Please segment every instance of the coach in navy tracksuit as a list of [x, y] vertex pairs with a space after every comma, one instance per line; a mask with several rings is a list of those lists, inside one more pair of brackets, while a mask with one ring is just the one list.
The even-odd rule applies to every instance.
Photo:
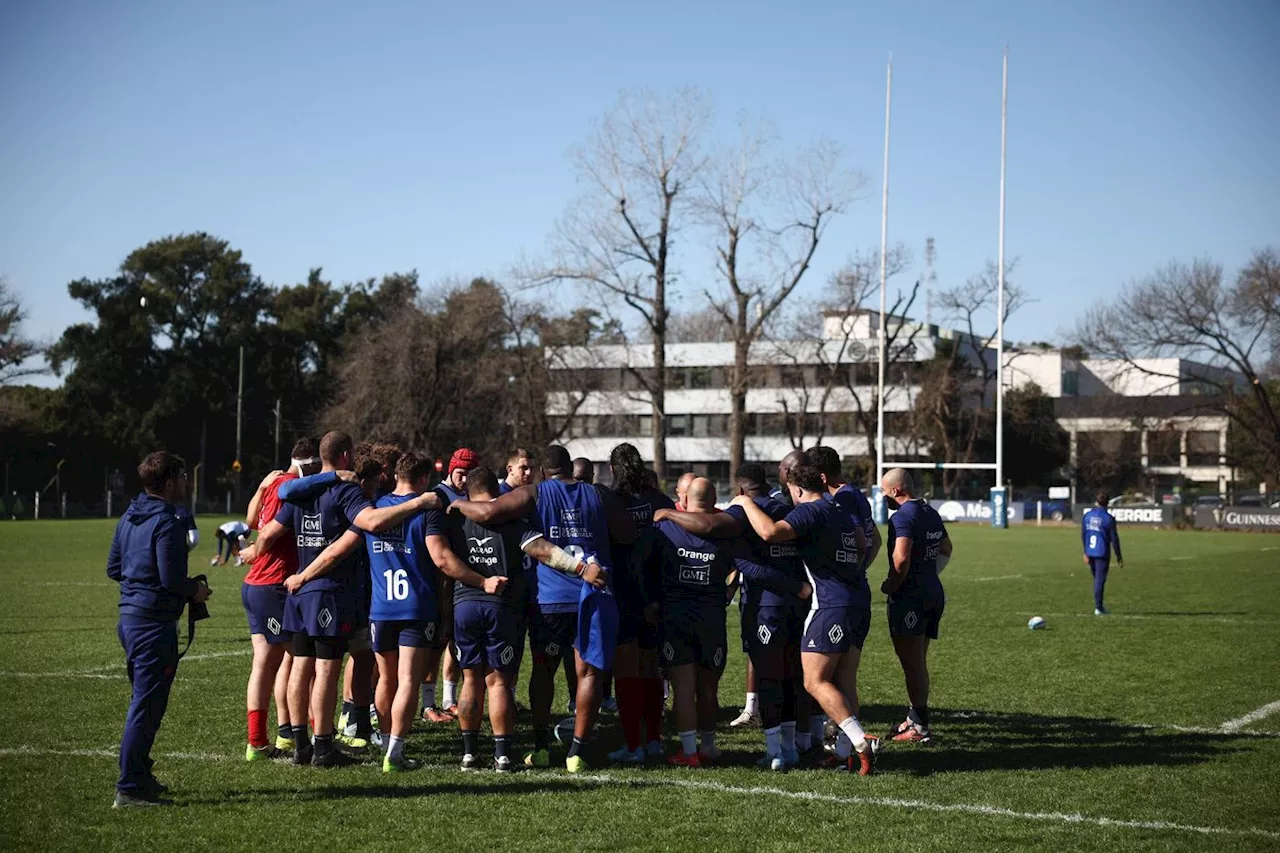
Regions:
[[121, 584], [118, 635], [125, 652], [132, 693], [120, 750], [120, 774], [115, 801], [115, 807], [165, 805], [172, 803], [160, 796], [167, 790], [153, 777], [150, 751], [164, 714], [178, 663], [178, 621], [188, 600], [202, 603], [211, 593], [205, 584], [188, 578], [187, 525], [178, 517], [175, 506], [186, 495], [187, 475], [184, 460], [162, 450], [146, 457], [137, 469], [145, 491], [134, 499], [119, 521], [107, 562], [107, 576]]

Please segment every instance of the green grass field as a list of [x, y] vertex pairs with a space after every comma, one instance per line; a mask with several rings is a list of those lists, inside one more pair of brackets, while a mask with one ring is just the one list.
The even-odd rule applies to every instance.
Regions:
[[[809, 769], [776, 776], [753, 768], [762, 746], [760, 731], [729, 734], [727, 724], [742, 701], [743, 657], [734, 653], [720, 691], [726, 766], [699, 771], [602, 769], [579, 778], [555, 770], [504, 777], [458, 773], [456, 730], [419, 724], [409, 748], [433, 767], [389, 778], [372, 765], [328, 771], [273, 762], [244, 763], [244, 688], [250, 648], [238, 590], [242, 569], [208, 569], [209, 543], [193, 554], [193, 571], [209, 571], [215, 594], [189, 659], [183, 662], [156, 748], [157, 774], [175, 790], [176, 809], [112, 811], [118, 740], [129, 693], [115, 632], [117, 592], [103, 571], [113, 523], [105, 521], [0, 523], [0, 684], [9, 698], [0, 753], [0, 850], [352, 850], [392, 849], [489, 850], [976, 850], [1031, 845], [1058, 850], [1279, 849], [1280, 840], [1280, 536], [1122, 530], [1129, 568], [1114, 570], [1107, 597], [1114, 616], [1093, 618], [1089, 577], [1074, 528], [1022, 528], [999, 532], [976, 526], [951, 526], [957, 556], [944, 576], [950, 603], [932, 656], [934, 725], [938, 743], [930, 747], [886, 746], [875, 778]], [[878, 604], [862, 668], [863, 718], [877, 734], [902, 717], [905, 694]], [[613, 718], [605, 716], [600, 742], [611, 748], [621, 738]], [[1048, 619], [1047, 631], [1028, 632], [1026, 620], [1037, 613]], [[207, 544], [219, 519], [201, 518]]]

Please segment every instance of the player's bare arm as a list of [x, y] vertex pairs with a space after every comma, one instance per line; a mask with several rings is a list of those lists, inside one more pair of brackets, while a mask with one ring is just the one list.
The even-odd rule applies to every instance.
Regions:
[[743, 532], [741, 524], [731, 515], [722, 511], [691, 513], [672, 509], [660, 508], [654, 512], [654, 523], [666, 520], [671, 521], [692, 534], [709, 539], [727, 539], [739, 536]]
[[457, 512], [476, 523], [485, 526], [491, 526], [527, 517], [536, 506], [536, 486], [530, 485], [517, 488], [493, 501], [474, 502], [467, 500], [452, 501], [448, 508], [448, 512]]
[[326, 575], [361, 545], [361, 537], [359, 531], [347, 530], [344, 534], [325, 548], [304, 570], [285, 579], [284, 584], [289, 593], [296, 593], [305, 583]]
[[782, 542], [791, 541], [796, 538], [795, 531], [785, 520], [775, 521], [749, 497], [745, 495], [739, 495], [731, 503], [743, 508], [750, 524], [757, 534], [766, 542]]
[[886, 579], [882, 584], [881, 591], [888, 596], [895, 593], [905, 581], [910, 568], [913, 543], [911, 539], [901, 536], [895, 540], [891, 563], [892, 567]]
[[260, 529], [256, 541], [242, 549], [240, 553], [241, 559], [247, 563], [251, 563], [262, 553], [267, 551], [282, 537], [287, 533], [288, 529], [273, 518]]
[[367, 507], [359, 512], [351, 521], [354, 525], [367, 532], [378, 533], [388, 529], [420, 512], [430, 509], [439, 509], [439, 497], [433, 492], [429, 492], [404, 502], [381, 508]]
[[456, 581], [493, 595], [500, 594], [509, 582], [507, 577], [483, 577], [467, 566], [452, 550], [443, 536], [427, 536], [428, 551], [434, 564], [445, 574]]
[[607, 585], [603, 570], [596, 562], [585, 563], [579, 560], [560, 547], [542, 537], [538, 537], [522, 545], [523, 552], [541, 563], [562, 572], [581, 577], [585, 582], [598, 589]]
[[246, 525], [252, 530], [258, 530], [260, 525], [260, 516], [262, 501], [267, 489], [283, 472], [279, 470], [273, 470], [261, 481], [250, 500], [246, 513]]

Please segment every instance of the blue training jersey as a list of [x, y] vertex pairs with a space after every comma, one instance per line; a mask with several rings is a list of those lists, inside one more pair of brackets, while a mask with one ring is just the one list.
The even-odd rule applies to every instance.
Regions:
[[[298, 556], [299, 571], [305, 569], [331, 543], [339, 538], [350, 528], [355, 517], [362, 511], [371, 506], [360, 487], [352, 483], [338, 482], [316, 495], [282, 504], [274, 519], [294, 532]], [[358, 590], [359, 581], [356, 575], [360, 565], [355, 552], [336, 565], [328, 574], [307, 583], [301, 591], [321, 590], [325, 589], [354, 594]]]
[[940, 544], [947, 536], [945, 525], [937, 512], [922, 499], [914, 499], [902, 503], [899, 509], [889, 519], [886, 551], [892, 571], [896, 538], [907, 537], [912, 541], [911, 560], [906, 579], [891, 597], [894, 601], [912, 597], [921, 597], [932, 600], [941, 597], [943, 592], [937, 569]]
[[[610, 577], [614, 563], [610, 546], [608, 522], [605, 506], [596, 486], [582, 482], [550, 479], [537, 484], [535, 514], [545, 538], [583, 561], [593, 556]], [[576, 609], [584, 582], [580, 579], [539, 563], [537, 570], [537, 602], [542, 608], [552, 607]]]
[[466, 493], [453, 488], [449, 482], [445, 480], [435, 486], [434, 491], [440, 496], [443, 507], [447, 508], [449, 504], [455, 501], [468, 499]]
[[[435, 621], [438, 617], [437, 585], [439, 576], [426, 547], [426, 536], [444, 534], [442, 513], [435, 510], [426, 510], [379, 534], [366, 534], [364, 538], [369, 564], [368, 577], [371, 588], [370, 619], [374, 621]], [[378, 499], [376, 506], [380, 508], [399, 505], [417, 496], [390, 494]]]
[[1096, 506], [1086, 511], [1082, 519], [1082, 541], [1085, 557], [1108, 559], [1113, 546], [1118, 560], [1123, 560], [1116, 521], [1106, 508]]
[[[747, 606], [788, 606], [797, 604], [797, 599], [770, 588], [752, 578], [758, 572], [757, 567], [770, 567], [794, 580], [797, 591], [803, 571], [798, 559], [796, 542], [767, 543], [757, 535], [751, 526], [742, 507], [732, 505], [725, 510], [739, 522], [743, 530], [737, 557], [736, 565], [742, 577], [743, 601]], [[754, 497], [753, 501], [775, 522], [784, 519], [791, 511], [792, 507], [770, 497]]]
[[821, 499], [797, 504], [784, 519], [795, 532], [797, 550], [813, 591], [809, 606], [814, 610], [831, 607], [862, 607], [870, 605], [870, 592], [862, 559], [858, 551], [856, 537], [857, 524], [851, 515], [833, 501]]

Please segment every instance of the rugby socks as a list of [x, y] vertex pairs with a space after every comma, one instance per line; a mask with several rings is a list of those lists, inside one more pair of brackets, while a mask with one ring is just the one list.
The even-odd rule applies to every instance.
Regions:
[[764, 728], [773, 728], [779, 726], [782, 720], [783, 702], [783, 689], [781, 680], [758, 678], [758, 694], [748, 694], [749, 701], [751, 697], [756, 698], [755, 710], [747, 709], [752, 713], [758, 715]]
[[616, 681], [616, 696], [620, 721], [624, 732], [627, 749], [633, 752], [642, 746], [642, 727], [644, 719], [646, 681], [635, 677], [618, 677]]
[[255, 748], [262, 748], [268, 745], [267, 728], [267, 713], [263, 710], [247, 710], [248, 743]]
[[797, 738], [796, 725], [794, 721], [782, 722], [779, 728], [781, 749], [787, 752], [794, 752], [797, 748]]
[[697, 735], [696, 731], [679, 732], [681, 743], [681, 750], [687, 756], [693, 755], [697, 750]]
[[867, 747], [865, 732], [859, 724], [856, 717], [851, 716], [839, 724], [841, 731], [849, 740], [856, 751], [863, 752]]
[[582, 739], [575, 735], [572, 740], [566, 758], [571, 758], [580, 755], [581, 751], [585, 744]]
[[354, 707], [354, 703], [349, 700], [343, 700], [340, 713], [340, 719], [346, 721], [345, 725], [350, 725]]
[[292, 728], [292, 735], [296, 752], [300, 753], [304, 752], [312, 746], [308, 734], [308, 730], [306, 726], [297, 725]]
[[287, 723], [279, 723], [277, 730], [277, 738], [285, 740], [293, 740], [293, 726]]
[[767, 755], [772, 758], [780, 756], [782, 750], [781, 735], [782, 730], [781, 726], [764, 729], [766, 751]]
[[811, 741], [818, 744], [823, 742], [825, 734], [824, 729], [827, 719], [825, 715], [819, 714], [809, 716], [809, 733]]
[[509, 756], [511, 736], [504, 736], [494, 735], [494, 754], [495, 760]]
[[478, 751], [478, 731], [461, 731], [464, 755], [476, 755]]
[[327, 735], [322, 735], [316, 734], [314, 742], [314, 751], [317, 756], [321, 756], [326, 755], [334, 751], [334, 737], [332, 733]]
[[917, 729], [921, 731], [927, 731], [929, 728], [929, 710], [927, 706], [918, 708], [913, 706], [908, 709], [907, 715], [907, 719], [914, 724]]
[[421, 697], [422, 709], [434, 708], [436, 704], [435, 691], [435, 682], [424, 682], [421, 686], [420, 693]]
[[444, 685], [442, 711], [456, 706], [458, 682], [445, 680]]
[[709, 754], [714, 754], [716, 749], [716, 745], [715, 741], [716, 733], [713, 729], [709, 731], [699, 731], [698, 735], [701, 742], [700, 751]]
[[539, 725], [534, 731], [534, 740], [535, 750], [549, 750], [550, 746], [550, 733], [548, 729]]
[[370, 711], [368, 705], [360, 704], [354, 706], [351, 712], [350, 722], [354, 725], [355, 732], [355, 737], [368, 740], [372, 734], [372, 728]]
[[643, 686], [643, 721], [647, 739], [651, 742], [662, 740], [662, 720], [665, 707], [664, 686], [664, 681], [659, 678], [641, 679]]
[[759, 714], [759, 692], [747, 692], [745, 700], [744, 711], [750, 715], [755, 716]]
[[795, 748], [801, 752], [808, 752], [812, 747], [812, 740], [810, 734], [806, 731], [795, 730], [794, 737]]
[[388, 738], [387, 754], [393, 762], [403, 758], [405, 745], [403, 737], [391, 735]]

